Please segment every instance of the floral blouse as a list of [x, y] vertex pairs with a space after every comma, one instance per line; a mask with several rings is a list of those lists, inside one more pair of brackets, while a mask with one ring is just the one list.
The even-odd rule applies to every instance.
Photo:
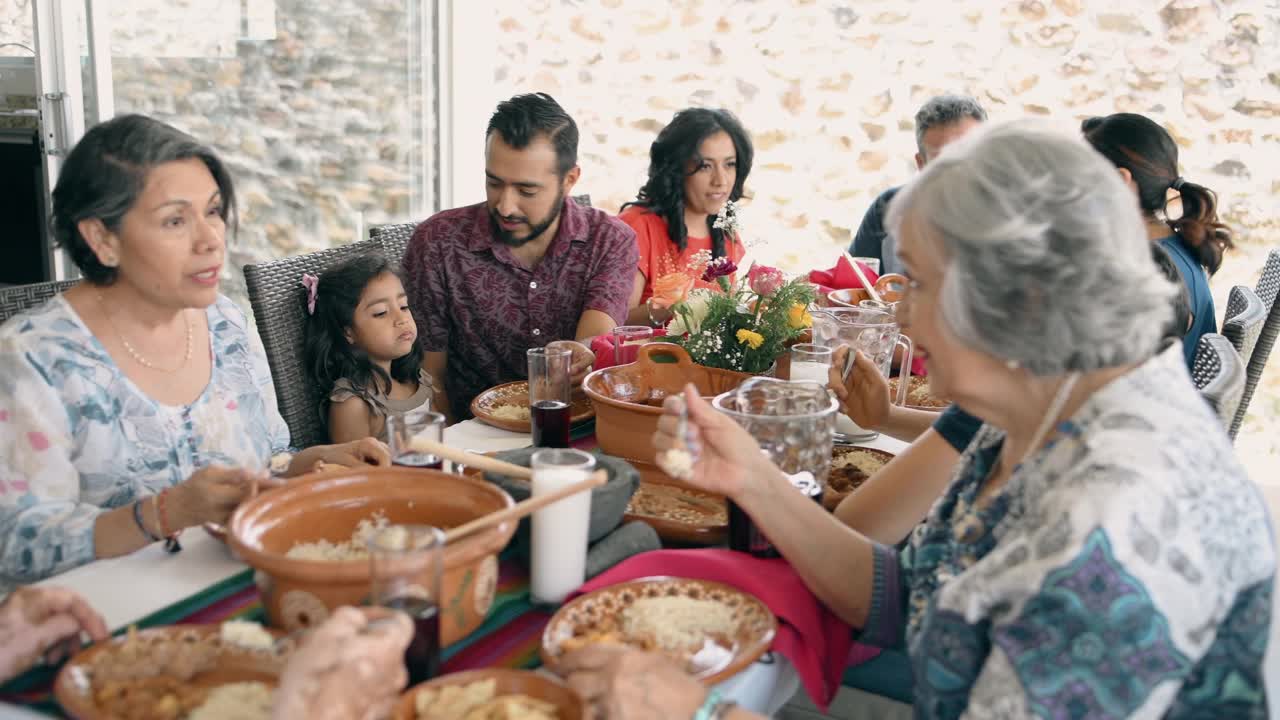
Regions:
[[1191, 384], [1179, 347], [1173, 347], [1097, 391], [1073, 417], [1058, 426], [1056, 440], [1016, 468], [1007, 484], [986, 503], [977, 500], [1004, 438], [1000, 431], [985, 425], [963, 455], [955, 478], [901, 553], [877, 546], [872, 609], [862, 640], [882, 646], [907, 646], [913, 667], [916, 718], [1206, 717], [1264, 718], [1267, 712], [1262, 670], [1271, 619], [1275, 551], [1264, 502], [1238, 463], [1221, 425]]
[[39, 308], [15, 316], [0, 326], [0, 597], [17, 587], [73, 568], [95, 559], [94, 528], [97, 515], [181, 482], [201, 467], [214, 464], [265, 469], [274, 453], [288, 449], [289, 431], [278, 411], [264, 350], [248, 329], [244, 314], [224, 296], [207, 309], [213, 365], [209, 384], [190, 406], [161, 405], [142, 392], [124, 375], [67, 302], [60, 295]]

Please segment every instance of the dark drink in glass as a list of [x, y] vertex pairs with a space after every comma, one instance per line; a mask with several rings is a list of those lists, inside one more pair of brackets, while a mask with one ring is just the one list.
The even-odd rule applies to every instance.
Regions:
[[540, 400], [531, 404], [531, 425], [533, 445], [537, 447], [556, 448], [568, 448], [570, 437], [570, 405], [566, 402], [555, 400]]
[[[781, 556], [772, 543], [755, 524], [746, 512], [730, 499], [728, 505], [729, 535], [729, 546], [731, 550], [745, 552], [759, 558], [776, 558]], [[803, 494], [821, 505], [823, 494], [823, 486], [809, 473], [801, 473], [789, 477], [794, 487]]]
[[405, 596], [391, 599], [382, 603], [386, 607], [406, 613], [414, 624], [414, 635], [405, 652], [405, 664], [409, 677], [410, 686], [432, 679], [439, 674], [440, 657], [439, 634], [439, 615], [435, 603], [423, 598], [411, 596]]

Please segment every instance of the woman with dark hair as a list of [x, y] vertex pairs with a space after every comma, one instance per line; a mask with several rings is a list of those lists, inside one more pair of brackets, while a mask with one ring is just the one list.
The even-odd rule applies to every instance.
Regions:
[[417, 326], [408, 304], [401, 268], [378, 252], [358, 256], [326, 270], [309, 289], [305, 347], [306, 364], [315, 387], [329, 391], [323, 412], [333, 443], [382, 436], [388, 413], [403, 413], [429, 405], [434, 385], [422, 365], [423, 352], [417, 341]]
[[[692, 108], [679, 111], [651, 145], [648, 178], [634, 201], [625, 204], [618, 218], [634, 229], [640, 259], [627, 322], [634, 324], [656, 324], [670, 316], [663, 298], [654, 299], [654, 283], [664, 274], [684, 268], [693, 254], [708, 250], [713, 258], [727, 257], [736, 264], [741, 260], [745, 249], [736, 233], [715, 227], [718, 215], [728, 202], [740, 200], [753, 160], [753, 145], [745, 129], [729, 111], [721, 109]], [[711, 286], [699, 281], [696, 286]]]
[[[213, 151], [179, 130], [141, 115], [114, 118], [89, 130], [67, 158], [53, 195], [53, 228], [58, 243], [70, 253], [85, 280], [38, 308], [16, 315], [0, 327], [0, 593], [100, 558], [120, 556], [167, 537], [172, 550], [181, 529], [224, 520], [289, 443], [289, 432], [278, 411], [265, 355], [240, 310], [218, 290], [225, 254], [225, 233], [235, 225], [235, 193], [229, 173]], [[367, 462], [389, 464], [387, 449], [374, 439], [306, 449], [292, 456], [286, 474], [307, 472], [318, 462], [349, 465]]]
[[[1185, 356], [1189, 366], [1193, 363], [1198, 340], [1205, 333], [1216, 332], [1216, 314], [1207, 279], [1221, 267], [1224, 251], [1234, 247], [1229, 229], [1218, 219], [1216, 194], [1204, 186], [1186, 181], [1178, 172], [1178, 148], [1171, 135], [1157, 123], [1144, 116], [1131, 113], [1119, 113], [1108, 116], [1088, 118], [1081, 127], [1087, 141], [1116, 166], [1126, 183], [1137, 196], [1147, 227], [1148, 237], [1166, 250], [1176, 266], [1187, 289], [1192, 321], [1183, 338]], [[1181, 211], [1177, 218], [1170, 218], [1167, 209], [1171, 189], [1178, 194]]]

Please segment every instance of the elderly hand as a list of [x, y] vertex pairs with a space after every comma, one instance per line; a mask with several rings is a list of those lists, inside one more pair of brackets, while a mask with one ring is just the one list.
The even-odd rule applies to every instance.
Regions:
[[356, 441], [327, 446], [318, 461], [326, 465], [339, 465], [349, 467], [356, 467], [364, 465], [387, 466], [391, 464], [391, 456], [388, 445], [370, 436]]
[[[732, 419], [716, 411], [708, 402], [701, 398], [694, 386], [689, 385], [682, 396], [670, 396], [666, 398], [653, 441], [658, 452], [688, 447], [699, 456], [691, 477], [684, 480], [702, 489], [730, 497], [737, 497], [759, 473], [770, 470], [776, 471], [752, 436]], [[688, 404], [688, 438], [680, 437], [679, 430], [681, 407]]]
[[[404, 614], [384, 609], [341, 607], [304, 639], [301, 646], [289, 658], [281, 675], [272, 716], [280, 720], [306, 718], [313, 720], [373, 720], [388, 716], [407, 680], [403, 656], [414, 632], [411, 621]], [[369, 620], [386, 618], [391, 621], [370, 627]]]
[[223, 524], [241, 501], [250, 496], [256, 483], [265, 486], [270, 482], [267, 473], [238, 468], [213, 465], [197, 470], [187, 480], [168, 491], [166, 517], [166, 528], [171, 531], [195, 526], [207, 522]]
[[887, 381], [871, 360], [863, 352], [857, 351], [854, 364], [847, 379], [840, 377], [851, 349], [847, 346], [840, 346], [833, 355], [833, 362], [829, 372], [829, 386], [835, 393], [840, 403], [842, 412], [861, 428], [872, 430], [880, 428], [889, 417], [891, 403]]
[[707, 690], [698, 682], [683, 672], [665, 656], [615, 646], [593, 645], [565, 656], [557, 666], [557, 671], [566, 678], [568, 683], [593, 709], [596, 720], [666, 720], [670, 718], [692, 718], [706, 698]]
[[54, 663], [80, 647], [79, 636], [84, 631], [95, 642], [107, 638], [109, 634], [103, 618], [91, 608], [83, 598], [68, 589], [49, 587], [25, 586], [15, 589], [0, 605], [0, 684], [31, 668], [43, 657]]
[[572, 354], [570, 362], [570, 382], [572, 387], [577, 387], [591, 370], [595, 359], [594, 353], [584, 344], [576, 341], [562, 340], [549, 343], [547, 348], [561, 348], [570, 350]]

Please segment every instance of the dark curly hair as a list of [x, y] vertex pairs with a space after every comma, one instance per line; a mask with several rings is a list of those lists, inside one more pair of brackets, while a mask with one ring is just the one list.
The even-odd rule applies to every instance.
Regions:
[[577, 163], [579, 131], [573, 118], [547, 93], [530, 93], [518, 95], [500, 103], [491, 117], [486, 129], [486, 139], [494, 132], [498, 133], [504, 142], [517, 150], [525, 148], [540, 135], [545, 135], [554, 148], [557, 156], [557, 172], [562, 179]]
[[[688, 233], [684, 220], [684, 182], [692, 162], [695, 173], [700, 159], [698, 152], [700, 144], [709, 137], [722, 131], [728, 134], [735, 148], [736, 162], [736, 179], [728, 199], [736, 201], [743, 197], [743, 188], [751, 169], [754, 152], [750, 137], [736, 117], [725, 109], [690, 108], [679, 111], [651, 145], [648, 178], [638, 193], [636, 200], [623, 205], [622, 210], [634, 205], [646, 208], [665, 219], [670, 237], [682, 253], [686, 249]], [[723, 231], [713, 227], [714, 217], [708, 217], [707, 229], [711, 239], [713, 257], [724, 257], [726, 240]]]
[[[1204, 186], [1183, 180], [1178, 172], [1178, 148], [1171, 135], [1156, 122], [1142, 115], [1130, 113], [1118, 113], [1103, 117], [1087, 118], [1081, 126], [1087, 141], [1117, 167], [1127, 169], [1137, 186], [1140, 206], [1144, 214], [1154, 218], [1163, 217], [1171, 229], [1212, 276], [1220, 268], [1225, 250], [1235, 247], [1229, 228], [1218, 220], [1216, 194]], [[1181, 194], [1182, 215], [1176, 220], [1168, 220], [1165, 212], [1168, 191], [1171, 187]]]
[[364, 350], [346, 340], [345, 331], [352, 326], [355, 312], [364, 289], [375, 278], [388, 273], [396, 275], [405, 284], [406, 278], [400, 266], [377, 251], [359, 255], [331, 267], [320, 275], [316, 293], [315, 311], [306, 319], [304, 347], [305, 366], [313, 383], [325, 396], [338, 380], [346, 378], [357, 394], [372, 392], [382, 394], [390, 393], [392, 379], [407, 383], [417, 382], [423, 358], [422, 346], [416, 340], [410, 353], [392, 361], [390, 376], [373, 362]]
[[150, 170], [165, 163], [195, 158], [203, 162], [215, 180], [222, 198], [221, 217], [230, 231], [234, 232], [236, 225], [235, 191], [229, 172], [213, 150], [176, 128], [146, 116], [131, 114], [113, 118], [88, 130], [69, 154], [60, 172], [53, 194], [52, 230], [55, 244], [67, 251], [85, 279], [96, 285], [110, 285], [117, 279], [118, 269], [103, 265], [79, 230], [79, 222], [97, 217], [112, 233], [118, 231], [123, 217], [133, 208], [144, 189]]

